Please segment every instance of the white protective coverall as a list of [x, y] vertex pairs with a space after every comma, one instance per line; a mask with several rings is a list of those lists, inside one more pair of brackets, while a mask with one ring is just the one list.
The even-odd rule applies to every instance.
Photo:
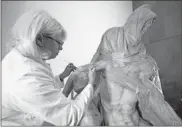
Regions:
[[54, 78], [51, 68], [42, 59], [43, 56], [47, 56], [42, 53], [38, 52], [36, 42], [36, 38], [38, 34], [47, 34], [50, 36], [64, 36], [64, 29], [58, 21], [50, 16], [48, 13], [43, 10], [34, 10], [24, 14], [23, 16], [19, 18], [17, 22], [13, 28], [13, 36], [12, 41], [8, 44], [16, 47], [12, 51], [8, 53], [2, 61], [2, 125], [5, 126], [17, 126], [24, 125], [22, 126], [35, 125], [44, 125], [45, 122], [58, 126], [76, 126], [80, 121], [82, 117], [85, 113], [89, 104], [93, 97], [93, 87], [90, 83], [85, 88], [77, 97], [75, 100], [71, 100], [65, 97], [60, 88], [64, 83], [59, 81], [58, 77]]
[[62, 81], [61, 83], [58, 77], [54, 77], [52, 72], [49, 66], [44, 61], [40, 59], [32, 58], [25, 57], [21, 54], [15, 49], [14, 49], [3, 59], [2, 64], [2, 121], [2, 125], [14, 126], [15, 125], [19, 126], [20, 125], [42, 125], [44, 121], [52, 124], [58, 126], [72, 126], [78, 125], [87, 108], [87, 107], [91, 100], [93, 96], [93, 86], [90, 84], [87, 85], [83, 91], [79, 94], [75, 100], [70, 100], [65, 97], [61, 91]]

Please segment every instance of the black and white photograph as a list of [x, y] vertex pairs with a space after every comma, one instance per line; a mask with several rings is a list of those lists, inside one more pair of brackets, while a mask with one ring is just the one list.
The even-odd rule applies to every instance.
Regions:
[[1, 3], [1, 105], [1, 122], [0, 126], [102, 126], [182, 126], [182, 1], [112, 1], [75, 1], [71, 0], [65, 1], [14, 1], [2, 0]]

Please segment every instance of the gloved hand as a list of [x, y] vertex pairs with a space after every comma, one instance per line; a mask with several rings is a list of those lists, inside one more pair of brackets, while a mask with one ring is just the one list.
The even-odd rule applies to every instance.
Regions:
[[60, 74], [59, 77], [62, 82], [66, 77], [68, 77], [72, 71], [76, 70], [76, 66], [73, 65], [73, 63], [69, 63], [66, 67], [64, 71], [62, 71], [64, 72]]
[[72, 71], [76, 70], [76, 65], [75, 67], [73, 63], [69, 63], [66, 67], [64, 71], [65, 72], [63, 72], [65, 77], [68, 77]]
[[87, 65], [80, 67], [77, 72], [76, 70], [73, 74], [72, 72], [73, 80], [74, 88], [73, 88], [76, 93], [80, 93], [85, 87], [88, 83], [93, 85], [94, 87], [95, 75], [96, 75], [95, 70], [92, 65]]

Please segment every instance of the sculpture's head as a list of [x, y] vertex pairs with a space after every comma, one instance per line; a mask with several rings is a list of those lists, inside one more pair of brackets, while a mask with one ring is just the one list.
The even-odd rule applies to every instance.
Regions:
[[141, 39], [142, 35], [146, 32], [151, 25], [152, 25], [156, 18], [156, 14], [153, 12], [152, 11], [150, 6], [148, 5], [143, 5], [138, 8], [130, 15], [125, 24], [123, 27], [114, 27], [110, 28], [103, 34], [101, 42], [100, 51], [101, 49], [101, 54], [105, 54], [118, 53], [120, 54], [120, 57], [127, 57], [136, 54], [141, 53], [145, 53], [145, 47], [143, 43], [141, 43]]
[[124, 26], [124, 33], [128, 35], [126, 36], [130, 36], [129, 43], [133, 45], [137, 45], [141, 40], [142, 35], [149, 29], [155, 20], [156, 18], [156, 14], [151, 10], [151, 6], [147, 4], [143, 5], [136, 9], [129, 17], [126, 22]]

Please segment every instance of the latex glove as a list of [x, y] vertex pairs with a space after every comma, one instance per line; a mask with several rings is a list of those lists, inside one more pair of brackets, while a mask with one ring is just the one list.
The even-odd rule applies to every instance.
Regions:
[[75, 67], [73, 63], [69, 63], [66, 67], [63, 73], [65, 77], [68, 77], [72, 71], [76, 70], [76, 65]]

